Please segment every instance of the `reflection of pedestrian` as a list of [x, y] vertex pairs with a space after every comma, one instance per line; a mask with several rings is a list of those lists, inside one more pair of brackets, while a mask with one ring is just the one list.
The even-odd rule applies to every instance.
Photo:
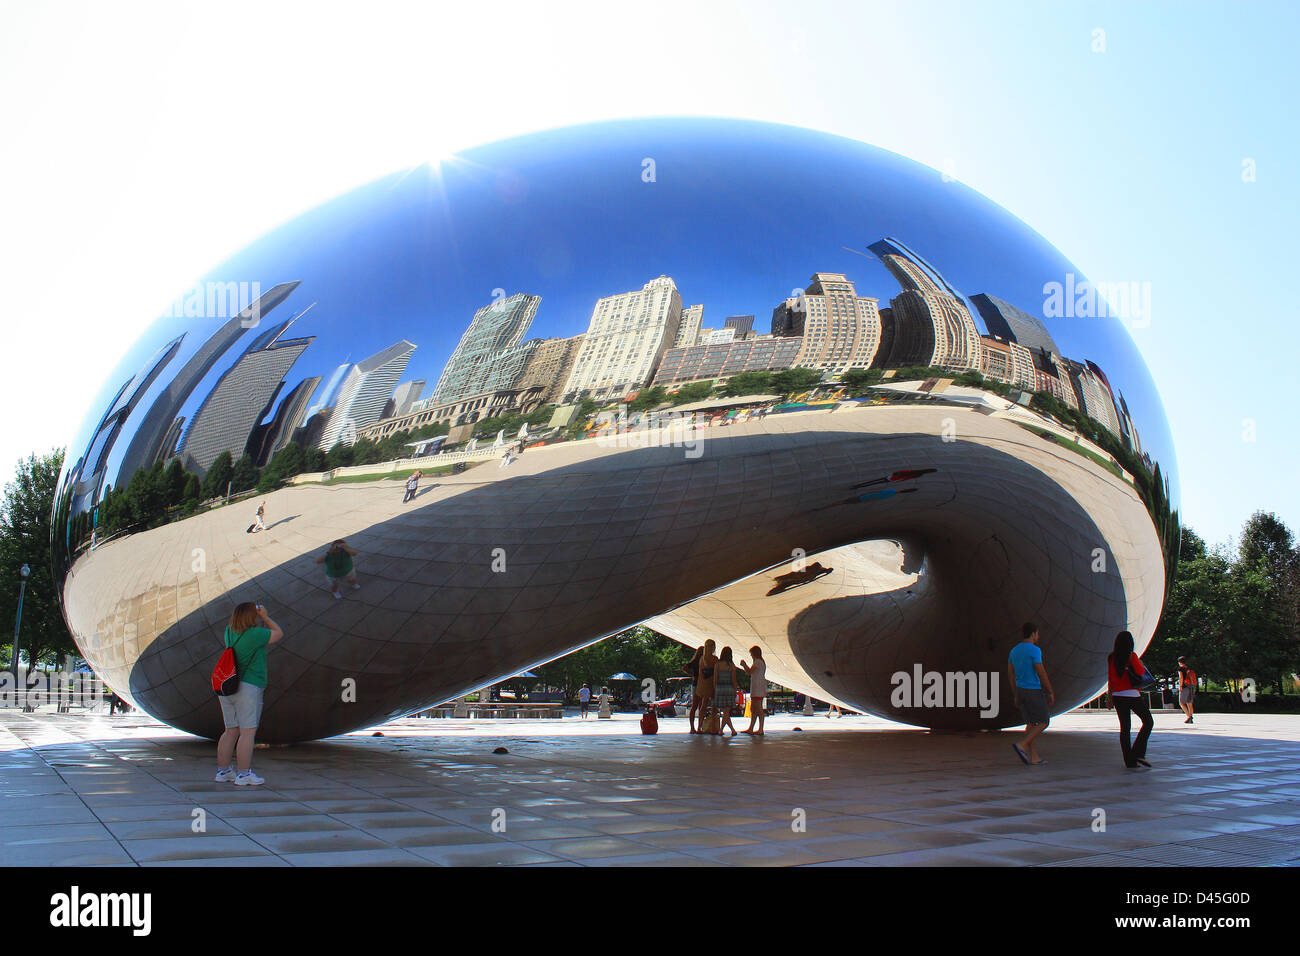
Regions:
[[1049, 708], [1054, 701], [1054, 694], [1042, 662], [1042, 652], [1038, 645], [1040, 635], [1036, 624], [1026, 622], [1022, 627], [1022, 641], [1011, 650], [1008, 663], [1009, 675], [1015, 703], [1026, 720], [1026, 736], [1012, 747], [1025, 764], [1040, 765], [1047, 762], [1038, 757], [1035, 744], [1038, 737], [1047, 727], [1050, 721]]
[[[1147, 743], [1153, 728], [1153, 719], [1148, 706], [1137, 686], [1140, 676], [1148, 672], [1134, 651], [1134, 642], [1130, 631], [1121, 631], [1117, 636], [1111, 654], [1108, 658], [1108, 689], [1120, 723], [1121, 750], [1125, 765], [1129, 769], [1151, 768], [1145, 757]], [[1130, 740], [1132, 713], [1141, 719], [1142, 726], [1135, 741]]]
[[256, 512], [256, 516], [254, 524], [254, 531], [266, 530], [265, 517], [265, 508], [266, 504], [265, 499], [259, 506]]
[[418, 469], [406, 480], [406, 492], [402, 502], [405, 503], [415, 498], [417, 494], [419, 481], [422, 474]]
[[353, 559], [359, 552], [347, 546], [343, 539], [338, 539], [331, 543], [329, 550], [323, 555], [314, 560], [316, 564], [324, 563], [327, 581], [335, 598], [342, 598], [340, 582], [344, 580], [355, 590], [360, 587], [356, 579]]
[[1187, 666], [1185, 657], [1179, 656], [1178, 661], [1179, 683], [1179, 704], [1186, 717], [1185, 723], [1191, 725], [1194, 721], [1194, 700], [1197, 689], [1197, 677], [1196, 672]]

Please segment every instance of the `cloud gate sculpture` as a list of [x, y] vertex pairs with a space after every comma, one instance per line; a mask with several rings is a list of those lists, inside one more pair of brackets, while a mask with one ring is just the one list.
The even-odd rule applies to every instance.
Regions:
[[[1105, 654], [1121, 628], [1146, 646], [1160, 615], [1178, 530], [1174, 454], [1159, 396], [1125, 326], [1147, 320], [1142, 287], [1091, 285], [1045, 241], [996, 205], [934, 171], [857, 142], [792, 128], [737, 121], [658, 120], [608, 123], [530, 135], [401, 172], [327, 202], [260, 239], [180, 295], [114, 369], [68, 450], [57, 499], [54, 553], [65, 617], [85, 657], [112, 688], [167, 724], [209, 738], [222, 728], [208, 680], [230, 612], [242, 600], [263, 602], [287, 634], [273, 649], [260, 739], [284, 743], [326, 737], [413, 712], [514, 675], [641, 622], [683, 643], [763, 647], [770, 679], [815, 697], [924, 727], [993, 728], [1020, 723], [1003, 675], [1023, 620], [1039, 622], [1058, 712], [1090, 699], [1105, 685]], [[320, 561], [337, 538], [356, 551], [357, 587], [333, 593]], [[993, 702], [975, 700], [981, 681], [992, 681]]]

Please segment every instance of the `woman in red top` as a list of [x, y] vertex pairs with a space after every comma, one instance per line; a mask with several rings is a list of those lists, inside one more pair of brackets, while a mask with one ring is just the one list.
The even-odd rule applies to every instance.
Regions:
[[[1152, 767], [1145, 759], [1147, 743], [1153, 728], [1153, 719], [1144, 697], [1134, 685], [1133, 677], [1146, 673], [1146, 668], [1134, 651], [1134, 639], [1129, 631], [1120, 631], [1116, 638], [1112, 652], [1108, 657], [1108, 689], [1119, 719], [1121, 750], [1125, 765], [1129, 769], [1139, 770]], [[1131, 714], [1137, 714], [1143, 724], [1135, 741], [1130, 740]]]

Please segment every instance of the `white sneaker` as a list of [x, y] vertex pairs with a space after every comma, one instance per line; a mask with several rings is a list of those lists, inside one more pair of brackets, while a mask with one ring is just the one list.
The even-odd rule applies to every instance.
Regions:
[[239, 772], [234, 781], [235, 785], [240, 786], [258, 786], [264, 784], [264, 779], [254, 773], [252, 770]]
[[225, 768], [218, 771], [214, 778], [215, 782], [232, 782], [237, 778], [234, 770], [230, 768]]

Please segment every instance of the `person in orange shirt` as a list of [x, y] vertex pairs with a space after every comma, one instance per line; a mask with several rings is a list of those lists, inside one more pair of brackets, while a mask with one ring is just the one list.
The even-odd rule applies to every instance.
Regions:
[[[1147, 745], [1153, 726], [1153, 719], [1146, 701], [1137, 685], [1141, 677], [1147, 670], [1134, 651], [1134, 641], [1131, 632], [1122, 631], [1117, 634], [1112, 653], [1108, 657], [1108, 689], [1120, 723], [1120, 736], [1121, 750], [1126, 768], [1134, 770], [1150, 769], [1151, 765], [1145, 758]], [[1140, 717], [1142, 725], [1136, 740], [1131, 740], [1131, 714]]]
[[1185, 657], [1179, 656], [1178, 661], [1179, 683], [1179, 704], [1186, 716], [1185, 724], [1190, 724], [1194, 723], [1194, 699], [1197, 689], [1197, 677], [1196, 672], [1187, 666]]

